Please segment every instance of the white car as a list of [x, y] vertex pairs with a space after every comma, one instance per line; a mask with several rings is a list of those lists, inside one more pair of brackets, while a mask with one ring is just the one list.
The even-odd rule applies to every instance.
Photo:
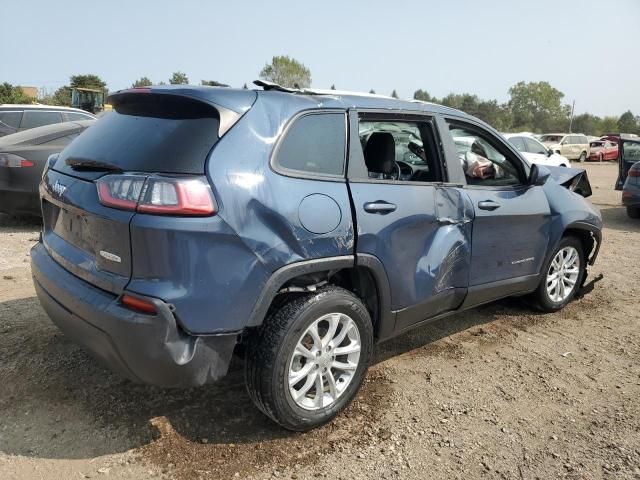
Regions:
[[531, 163], [548, 166], [554, 166], [571, 167], [571, 163], [566, 157], [554, 152], [546, 147], [539, 141], [531, 136], [526, 134], [504, 134], [505, 138]]

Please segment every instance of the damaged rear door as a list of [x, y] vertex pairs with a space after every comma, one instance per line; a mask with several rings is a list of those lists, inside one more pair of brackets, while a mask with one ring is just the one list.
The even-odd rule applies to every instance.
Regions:
[[433, 119], [429, 116], [351, 111], [350, 119], [349, 185], [355, 212], [358, 233], [356, 251], [359, 256], [368, 255], [375, 256], [384, 265], [391, 291], [391, 308], [396, 314], [395, 331], [403, 330], [413, 324], [445, 312], [457, 309], [466, 296], [471, 253], [470, 246], [473, 209], [467, 197], [458, 186], [446, 184], [442, 158]]

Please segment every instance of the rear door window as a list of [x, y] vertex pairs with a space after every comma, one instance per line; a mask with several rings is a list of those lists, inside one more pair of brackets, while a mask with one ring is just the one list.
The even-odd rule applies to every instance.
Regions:
[[62, 115], [60, 112], [38, 111], [27, 111], [24, 112], [20, 128], [23, 129], [28, 129], [58, 123], [62, 123]]
[[22, 116], [22, 111], [6, 111], [4, 112], [0, 112], [0, 122], [6, 126], [17, 129], [19, 127]]
[[344, 177], [344, 172], [346, 145], [346, 117], [344, 113], [338, 112], [325, 113], [321, 112], [315, 112], [298, 117], [294, 122], [285, 132], [284, 136], [275, 153], [274, 167], [285, 174], [293, 174]]

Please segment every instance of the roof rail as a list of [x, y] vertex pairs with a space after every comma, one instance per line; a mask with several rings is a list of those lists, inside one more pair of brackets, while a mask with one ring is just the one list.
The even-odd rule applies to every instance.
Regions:
[[290, 88], [284, 87], [276, 83], [264, 80], [254, 80], [253, 83], [257, 86], [261, 87], [265, 90], [273, 90], [285, 92], [290, 93], [303, 93], [299, 88]]
[[380, 98], [394, 98], [383, 95], [359, 92], [328, 89], [300, 88], [292, 88], [284, 87], [276, 83], [264, 80], [255, 80], [253, 83], [258, 86], [263, 88], [265, 90], [272, 90], [290, 93], [312, 95], [346, 95], [367, 97]]

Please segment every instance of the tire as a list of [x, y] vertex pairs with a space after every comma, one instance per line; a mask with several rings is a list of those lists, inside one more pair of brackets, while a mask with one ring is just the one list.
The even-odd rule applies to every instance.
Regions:
[[579, 163], [584, 163], [586, 159], [586, 152], [582, 152], [580, 155], [579, 160], [578, 158]]
[[[301, 295], [287, 302], [271, 313], [260, 328], [249, 338], [245, 363], [245, 382], [249, 395], [257, 407], [266, 415], [284, 428], [294, 431], [307, 431], [329, 422], [354, 399], [362, 383], [369, 365], [373, 343], [373, 329], [369, 312], [359, 299], [349, 291], [335, 286], [328, 286], [314, 293]], [[331, 354], [332, 350], [338, 348], [351, 353], [336, 356]], [[331, 340], [327, 340], [328, 332], [332, 321], [336, 326]], [[290, 383], [290, 378], [299, 372], [301, 376], [297, 383]], [[316, 388], [319, 373], [322, 383], [321, 396]], [[334, 362], [350, 368], [343, 370], [333, 368]], [[307, 347], [306, 353], [302, 355], [297, 349], [301, 346]], [[355, 353], [356, 337], [359, 342], [359, 352]], [[318, 333], [315, 341], [309, 330]], [[304, 369], [309, 374], [302, 375]]]
[[[586, 270], [586, 262], [583, 244], [578, 238], [572, 236], [568, 236], [563, 238], [546, 261], [542, 271], [542, 277], [538, 287], [531, 297], [532, 303], [536, 308], [544, 312], [554, 312], [563, 308], [572, 300], [582, 284]], [[556, 258], [561, 251], [570, 252], [573, 250], [577, 255], [578, 264], [576, 274], [570, 273], [574, 269], [567, 269], [567, 273], [564, 276], [563, 285], [564, 289], [561, 296], [559, 283], [554, 290], [547, 287], [553, 284], [550, 280], [553, 270], [558, 270], [556, 260]], [[571, 280], [574, 282], [567, 294], [566, 288]]]
[[633, 219], [640, 219], [640, 207], [636, 207], [628, 206], [626, 208], [628, 216]]

